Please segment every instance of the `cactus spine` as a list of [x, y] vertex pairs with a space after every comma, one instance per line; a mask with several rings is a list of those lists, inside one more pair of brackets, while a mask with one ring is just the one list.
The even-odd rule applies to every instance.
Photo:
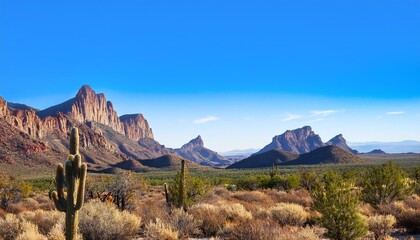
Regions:
[[[81, 164], [81, 157], [79, 153], [79, 137], [77, 128], [73, 128], [71, 131], [70, 140], [70, 154], [65, 162], [65, 167], [61, 164], [57, 165], [56, 176], [56, 191], [52, 191], [52, 198], [57, 209], [58, 210], [66, 213], [65, 224], [65, 230], [66, 240], [73, 240], [77, 239], [78, 217], [78, 211], [82, 207], [84, 200], [85, 185], [86, 181], [87, 166], [85, 163]], [[66, 187], [68, 191], [64, 191]]]
[[180, 178], [179, 189], [178, 208], [183, 208], [185, 211], [186, 207], [186, 203], [185, 205], [186, 197], [186, 191], [185, 184], [186, 172], [185, 161], [183, 158], [181, 161], [181, 167]]

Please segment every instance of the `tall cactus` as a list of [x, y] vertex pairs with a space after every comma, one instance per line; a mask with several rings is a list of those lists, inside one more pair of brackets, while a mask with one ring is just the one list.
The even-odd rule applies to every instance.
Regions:
[[180, 178], [179, 189], [178, 208], [183, 208], [185, 211], [186, 207], [186, 189], [185, 185], [186, 179], [185, 181], [186, 176], [186, 172], [185, 161], [183, 158], [181, 161], [181, 167]]
[[[70, 140], [70, 154], [65, 162], [65, 167], [61, 164], [57, 165], [56, 176], [56, 191], [52, 191], [52, 198], [57, 209], [58, 210], [66, 213], [65, 224], [65, 230], [66, 240], [73, 240], [77, 239], [78, 217], [78, 210], [80, 210], [83, 204], [87, 169], [87, 165], [85, 163], [81, 164], [81, 157], [79, 153], [79, 137], [77, 128], [73, 128], [71, 131]], [[64, 191], [66, 187], [67, 191]]]

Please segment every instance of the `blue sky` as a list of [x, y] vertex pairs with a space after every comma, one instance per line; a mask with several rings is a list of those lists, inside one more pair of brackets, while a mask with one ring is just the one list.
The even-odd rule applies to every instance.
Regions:
[[371, 0], [331, 1], [297, 0], [281, 1], [77, 1], [68, 2], [48, 1], [0, 1], [0, 95], [8, 101], [25, 103], [41, 109], [72, 98], [82, 84], [89, 84], [96, 92], [104, 92], [120, 114], [142, 112], [148, 119], [158, 141], [170, 147], [178, 147], [201, 133], [207, 147], [220, 151], [249, 148], [262, 148], [275, 135], [290, 129], [310, 124], [324, 141], [342, 132], [348, 141], [395, 141], [409, 139], [420, 140], [420, 2], [413, 0], [401, 1]]

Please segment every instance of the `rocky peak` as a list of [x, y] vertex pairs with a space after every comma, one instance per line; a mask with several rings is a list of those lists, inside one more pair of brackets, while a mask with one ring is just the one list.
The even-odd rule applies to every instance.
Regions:
[[[152, 130], [149, 126], [148, 122], [147, 121], [142, 114], [131, 114], [129, 115], [124, 115], [119, 118], [124, 127], [125, 135], [129, 138], [133, 140], [137, 141], [144, 138], [149, 138], [153, 139], [154, 138]], [[108, 102], [110, 103], [110, 107], [112, 107], [112, 103]]]
[[[87, 85], [83, 85], [79, 90], [77, 94], [76, 95], [76, 99], [87, 98], [93, 98], [97, 95], [96, 94], [91, 87]], [[102, 94], [97, 94], [100, 95], [104, 95]]]
[[325, 145], [331, 145], [339, 147], [344, 150], [350, 153], [356, 154], [358, 153], [357, 151], [350, 148], [347, 144], [346, 140], [341, 133], [328, 141]]
[[199, 135], [194, 139], [193, 139], [186, 144], [185, 143], [182, 147], [182, 149], [188, 149], [186, 148], [192, 149], [198, 147], [204, 147], [204, 143], [200, 135]]
[[292, 130], [288, 130], [282, 134], [277, 136], [273, 137], [272, 142], [255, 154], [263, 153], [273, 149], [281, 149], [286, 151], [300, 154], [309, 152], [317, 148], [324, 146], [324, 144], [319, 136], [313, 132], [311, 126], [304, 126], [304, 127]]

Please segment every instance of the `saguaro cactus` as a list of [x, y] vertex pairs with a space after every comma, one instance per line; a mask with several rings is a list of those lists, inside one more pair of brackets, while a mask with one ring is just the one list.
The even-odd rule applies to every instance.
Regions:
[[[81, 164], [81, 157], [79, 153], [79, 137], [77, 128], [73, 128], [71, 131], [70, 142], [70, 154], [65, 162], [65, 167], [61, 164], [57, 165], [56, 176], [56, 191], [52, 191], [52, 198], [57, 209], [58, 210], [66, 213], [65, 224], [65, 230], [66, 240], [74, 240], [77, 238], [78, 218], [78, 211], [82, 207], [84, 200], [85, 183], [86, 181], [87, 166], [85, 163]], [[67, 191], [64, 191], [66, 187]]]
[[185, 197], [186, 193], [186, 188], [185, 184], [186, 180], [185, 179], [186, 175], [185, 166], [185, 161], [183, 158], [181, 161], [181, 169], [180, 176], [179, 189], [178, 208], [183, 208], [185, 211], [186, 205], [185, 201], [186, 201]]

